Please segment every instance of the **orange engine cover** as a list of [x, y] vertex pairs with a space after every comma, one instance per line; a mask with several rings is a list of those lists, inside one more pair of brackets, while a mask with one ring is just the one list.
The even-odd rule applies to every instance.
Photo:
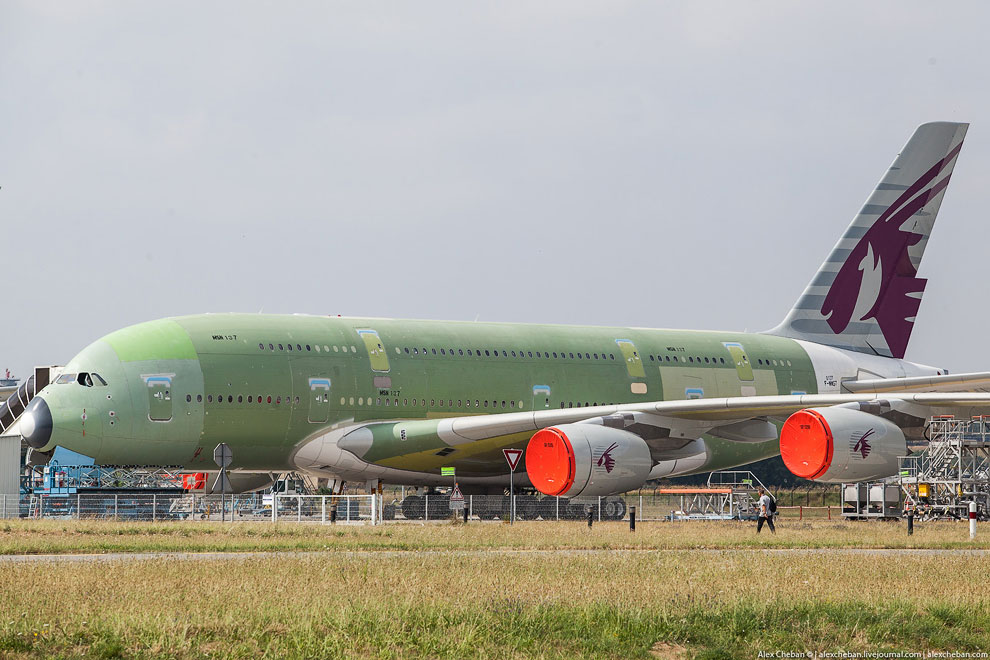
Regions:
[[780, 434], [780, 447], [781, 457], [787, 468], [796, 476], [807, 479], [813, 479], [824, 474], [831, 464], [834, 448], [834, 439], [828, 423], [820, 413], [811, 408], [794, 413], [785, 421]]
[[525, 455], [527, 473], [533, 486], [542, 493], [553, 496], [561, 495], [571, 488], [574, 482], [576, 467], [574, 451], [566, 435], [557, 429], [552, 427], [539, 430], [530, 440]]

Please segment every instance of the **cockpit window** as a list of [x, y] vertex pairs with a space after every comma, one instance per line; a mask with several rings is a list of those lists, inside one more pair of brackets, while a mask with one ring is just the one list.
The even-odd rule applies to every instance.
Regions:
[[76, 373], [71, 373], [69, 374], [63, 374], [56, 380], [56, 384], [67, 384], [72, 383], [76, 381]]
[[95, 373], [80, 372], [75, 379], [77, 383], [86, 387], [101, 386], [107, 386], [107, 383], [99, 374]]

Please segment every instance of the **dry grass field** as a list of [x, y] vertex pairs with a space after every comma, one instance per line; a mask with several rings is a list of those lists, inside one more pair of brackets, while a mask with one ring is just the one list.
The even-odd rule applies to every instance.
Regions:
[[394, 523], [381, 526], [248, 522], [229, 523], [191, 522], [139, 522], [32, 520], [0, 521], [0, 554], [36, 554], [164, 551], [196, 552], [213, 551], [280, 551], [413, 550], [540, 549], [603, 549], [660, 550], [710, 548], [985, 548], [990, 549], [990, 527], [974, 541], [970, 541], [966, 523], [916, 523], [914, 536], [907, 536], [905, 523], [893, 522], [796, 521], [786, 519], [778, 522], [778, 535], [755, 534], [755, 523], [726, 521], [708, 522], [660, 522], [640, 523], [632, 534], [625, 522], [596, 523], [591, 530], [582, 522], [521, 522], [511, 526], [501, 522], [445, 523]]
[[634, 535], [619, 524], [601, 524], [590, 531], [578, 523], [396, 525], [379, 528], [348, 528], [299, 525], [171, 523], [167, 525], [83, 522], [12, 522], [0, 531], [3, 553], [240, 550], [311, 550], [306, 555], [251, 555], [236, 559], [181, 559], [165, 557], [139, 560], [0, 562], [0, 657], [269, 658], [757, 658], [760, 651], [981, 651], [990, 649], [990, 597], [984, 556], [960, 551], [933, 553], [847, 551], [835, 548], [985, 548], [985, 542], [970, 544], [965, 525], [920, 525], [910, 540], [898, 524], [785, 523], [776, 537], [754, 535], [752, 526], [721, 523], [659, 523], [641, 526]]

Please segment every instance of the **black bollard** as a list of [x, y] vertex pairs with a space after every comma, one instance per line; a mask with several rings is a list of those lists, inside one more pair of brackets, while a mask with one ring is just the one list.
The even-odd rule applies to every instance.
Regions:
[[337, 509], [336, 505], [331, 507], [330, 516], [330, 520], [331, 524], [335, 524], [337, 519]]
[[589, 529], [591, 529], [593, 525], [594, 515], [594, 508], [590, 506], [589, 506], [587, 510], [588, 512], [588, 525]]
[[908, 513], [907, 518], [907, 532], [909, 536], [913, 534], [914, 520], [914, 516], [913, 511]]
[[469, 515], [469, 512], [466, 506], [465, 506], [463, 510], [463, 518], [465, 525], [468, 521]]
[[636, 523], [636, 506], [631, 506], [630, 509], [629, 519], [630, 531], [633, 532], [635, 531]]

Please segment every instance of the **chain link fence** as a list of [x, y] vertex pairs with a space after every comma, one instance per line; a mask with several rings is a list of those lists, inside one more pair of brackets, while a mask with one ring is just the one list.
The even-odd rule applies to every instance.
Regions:
[[49, 519], [164, 521], [170, 520], [340, 522], [361, 522], [375, 524], [379, 521], [379, 498], [375, 495], [320, 496], [247, 494], [243, 495], [202, 495], [179, 493], [129, 494], [87, 494], [0, 495], [0, 515], [4, 518]]
[[590, 512], [594, 521], [628, 521], [631, 508], [636, 507], [638, 521], [669, 520], [684, 509], [684, 498], [647, 492], [605, 497], [575, 498], [541, 497], [525, 494], [512, 498], [502, 495], [469, 495], [464, 497], [463, 509], [452, 509], [449, 494], [401, 494], [399, 490], [381, 495], [296, 495], [284, 494], [198, 495], [185, 493], [119, 494], [95, 493], [19, 495], [0, 495], [0, 517], [34, 519], [101, 519], [151, 521], [186, 520], [218, 521], [222, 520], [245, 521], [376, 524], [397, 521], [436, 521], [463, 518], [466, 512], [468, 520], [486, 521], [507, 520], [513, 515], [518, 521], [536, 521], [587, 520]]

